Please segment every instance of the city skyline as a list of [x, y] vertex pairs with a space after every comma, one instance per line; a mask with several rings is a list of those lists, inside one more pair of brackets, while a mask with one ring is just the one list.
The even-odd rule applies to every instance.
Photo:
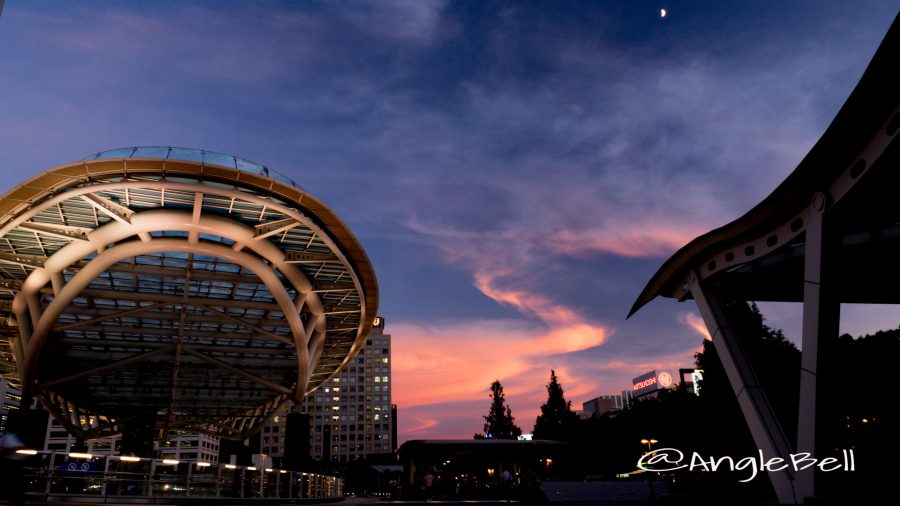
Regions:
[[[381, 289], [381, 308], [393, 338], [394, 401], [399, 407], [399, 440], [470, 436], [481, 429], [491, 380], [501, 379], [518, 425], [530, 432], [553, 368], [573, 404], [629, 388], [631, 378], [650, 370], [689, 367], [702, 339], [702, 323], [693, 306], [658, 300], [626, 322], [627, 310], [662, 260], [693, 237], [735, 219], [770, 192], [811, 148], [854, 86], [897, 11], [888, 1], [853, 4], [812, 2], [725, 6], [712, 2], [620, 2], [571, 4], [418, 2], [305, 3], [301, 5], [176, 3], [69, 4], [55, 8], [14, 2], [5, 6], [0, 23], [1, 192], [44, 170], [106, 149], [137, 145], [187, 146], [235, 154], [274, 167], [320, 198], [346, 220], [372, 259]], [[843, 330], [856, 334], [897, 325], [898, 312], [847, 308]], [[787, 306], [762, 306], [771, 323], [796, 341], [799, 316]]]

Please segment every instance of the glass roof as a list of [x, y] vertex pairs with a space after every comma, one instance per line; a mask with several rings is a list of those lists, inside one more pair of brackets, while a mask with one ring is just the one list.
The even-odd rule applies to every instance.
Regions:
[[[60, 306], [45, 336], [55, 349], [51, 358], [66, 363], [65, 370], [36, 364], [38, 396], [55, 408], [63, 426], [86, 437], [103, 437], [120, 429], [119, 423], [134, 410], [169, 414], [163, 422], [170, 430], [203, 430], [225, 437], [246, 438], [279, 406], [318, 387], [343, 368], [358, 351], [377, 299], [374, 276], [358, 281], [356, 267], [341, 254], [340, 245], [329, 234], [348, 235], [342, 225], [318, 228], [272, 196], [271, 179], [298, 188], [294, 181], [261, 164], [210, 151], [163, 146], [123, 148], [99, 152], [82, 161], [83, 165], [104, 164], [102, 184], [97, 185], [82, 171], [63, 166], [64, 182], [51, 170], [36, 178], [35, 191], [0, 240], [0, 321], [11, 313], [13, 298], [46, 262], [71, 244], [81, 248], [92, 232], [106, 227], [131, 233], [100, 248], [90, 247], [64, 258], [66, 266], [48, 286], [35, 286], [34, 294], [45, 306], [59, 300], [51, 285], [87, 279], [78, 294]], [[0, 327], [0, 375], [21, 381], [13, 353], [15, 328]], [[316, 348], [307, 356], [297, 351], [298, 340], [314, 320]], [[94, 263], [105, 246], [127, 248], [114, 263]], [[217, 254], [232, 251], [237, 240], [251, 235], [255, 244], [242, 256]], [[283, 301], [295, 301], [301, 293], [319, 301], [296, 309]], [[189, 211], [202, 222], [188, 227], [176, 219]], [[189, 248], [192, 231], [205, 248]], [[171, 219], [155, 222], [146, 212]], [[90, 371], [88, 375], [72, 376], [69, 371]], [[45, 360], [35, 354], [32, 363], [43, 364]], [[176, 344], [188, 352], [183, 361]], [[67, 188], [63, 193], [50, 193], [56, 187]], [[350, 238], [351, 250], [362, 250]], [[165, 171], [164, 160], [173, 161]], [[330, 209], [319, 210], [328, 218]]]
[[146, 158], [179, 160], [196, 162], [227, 167], [255, 174], [263, 175], [295, 187], [300, 188], [292, 179], [280, 173], [261, 164], [237, 157], [220, 153], [199, 149], [161, 146], [147, 146], [139, 147], [118, 148], [100, 152], [84, 159], [91, 160], [111, 158]]

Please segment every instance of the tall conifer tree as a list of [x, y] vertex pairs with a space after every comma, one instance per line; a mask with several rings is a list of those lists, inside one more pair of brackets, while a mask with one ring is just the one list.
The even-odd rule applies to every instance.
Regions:
[[492, 401], [489, 414], [485, 417], [484, 432], [486, 437], [498, 439], [517, 439], [522, 433], [522, 429], [515, 425], [510, 407], [506, 405], [503, 391], [503, 387], [499, 380], [495, 380], [491, 385], [491, 396]]
[[568, 440], [572, 437], [577, 420], [577, 416], [571, 409], [571, 402], [565, 400], [563, 389], [559, 382], [554, 370], [551, 370], [550, 382], [547, 386], [548, 396], [547, 402], [541, 406], [541, 414], [537, 418], [533, 433], [535, 439], [558, 440]]

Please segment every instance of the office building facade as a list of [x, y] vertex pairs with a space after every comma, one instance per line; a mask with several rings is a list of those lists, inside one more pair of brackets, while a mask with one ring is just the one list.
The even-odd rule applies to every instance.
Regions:
[[582, 413], [587, 417], [598, 416], [624, 408], [622, 395], [603, 395], [582, 403]]
[[0, 435], [6, 431], [9, 413], [19, 409], [21, 398], [21, 394], [20, 390], [14, 387], [5, 379], [0, 379]]
[[[391, 396], [391, 335], [384, 333], [384, 318], [376, 317], [372, 330], [360, 351], [343, 370], [307, 396], [300, 408], [300, 412], [307, 415], [310, 425], [310, 455], [313, 459], [332, 462], [350, 462], [373, 455], [393, 453], [396, 449], [395, 409]], [[276, 417], [263, 428], [261, 435], [260, 453], [276, 462], [284, 456], [284, 441], [286, 418], [285, 414]]]

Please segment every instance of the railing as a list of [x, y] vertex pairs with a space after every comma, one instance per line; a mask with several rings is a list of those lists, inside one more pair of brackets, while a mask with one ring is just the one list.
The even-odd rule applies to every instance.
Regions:
[[268, 468], [165, 459], [154, 459], [119, 456], [94, 455], [77, 453], [36, 452], [23, 461], [23, 475], [26, 492], [30, 495], [56, 496], [65, 495], [92, 496], [99, 498], [151, 498], [163, 501], [167, 498], [292, 499], [325, 499], [342, 497], [343, 484], [341, 479], [333, 476]]

